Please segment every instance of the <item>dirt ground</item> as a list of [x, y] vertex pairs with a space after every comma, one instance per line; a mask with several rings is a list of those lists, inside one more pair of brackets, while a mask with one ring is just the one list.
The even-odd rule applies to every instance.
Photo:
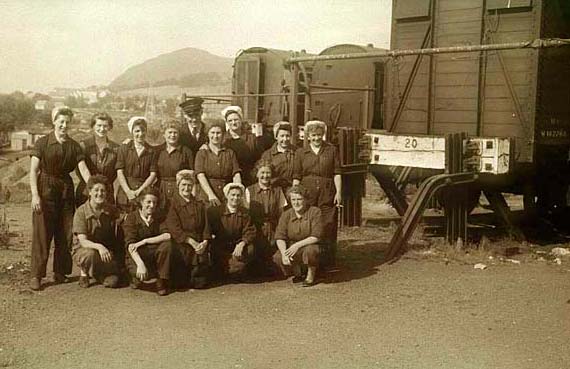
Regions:
[[[9, 244], [0, 246], [0, 367], [15, 368], [402, 368], [517, 368], [570, 369], [570, 258], [562, 258], [559, 264], [547, 253], [552, 246], [519, 245], [524, 252], [509, 258], [501, 256], [499, 249], [465, 252], [417, 237], [414, 242], [418, 246], [392, 265], [382, 260], [393, 228], [374, 226], [341, 230], [337, 271], [321, 274], [321, 283], [312, 288], [301, 288], [288, 281], [267, 281], [255, 283], [224, 285], [206, 290], [177, 292], [162, 298], [149, 291], [137, 291], [126, 288], [111, 290], [98, 286], [82, 290], [75, 282], [64, 285], [50, 286], [39, 292], [27, 290], [31, 218], [29, 204], [11, 204], [6, 207], [12, 237]], [[473, 267], [478, 262], [485, 263], [488, 269], [478, 270]]]

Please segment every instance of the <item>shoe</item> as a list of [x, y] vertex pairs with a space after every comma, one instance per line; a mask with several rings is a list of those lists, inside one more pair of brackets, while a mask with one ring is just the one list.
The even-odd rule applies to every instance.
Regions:
[[317, 284], [315, 280], [311, 281], [304, 280], [302, 284], [302, 287], [311, 287]]
[[40, 290], [41, 288], [41, 279], [36, 277], [32, 277], [30, 281], [30, 289], [36, 291]]
[[132, 277], [130, 283], [130, 287], [133, 289], [139, 289], [141, 287], [141, 283], [142, 283], [138, 278], [134, 277]]
[[110, 275], [106, 277], [105, 277], [103, 281], [103, 286], [106, 288], [115, 288], [117, 287], [119, 282], [119, 278], [115, 275]]
[[162, 279], [163, 278], [158, 278], [156, 281], [156, 286], [157, 294], [160, 296], [164, 296], [168, 294], [168, 289], [167, 284], [168, 286], [168, 280]]
[[81, 288], [88, 288], [90, 285], [90, 277], [88, 276], [80, 276], [78, 283]]
[[66, 276], [62, 274], [56, 273], [54, 273], [53, 278], [53, 282], [56, 284], [62, 284], [67, 283], [69, 282], [69, 278]]
[[294, 276], [292, 279], [292, 283], [299, 283], [304, 281], [306, 279], [302, 276]]

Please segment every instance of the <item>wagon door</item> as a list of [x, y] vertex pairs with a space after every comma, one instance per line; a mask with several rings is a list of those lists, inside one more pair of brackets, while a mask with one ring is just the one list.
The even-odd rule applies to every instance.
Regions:
[[258, 111], [260, 108], [260, 100], [259, 96], [249, 96], [245, 97], [240, 95], [256, 95], [260, 93], [261, 77], [262, 67], [260, 57], [245, 55], [237, 59], [234, 72], [234, 94], [238, 95], [233, 102], [242, 107], [245, 120], [251, 123], [258, 122]]

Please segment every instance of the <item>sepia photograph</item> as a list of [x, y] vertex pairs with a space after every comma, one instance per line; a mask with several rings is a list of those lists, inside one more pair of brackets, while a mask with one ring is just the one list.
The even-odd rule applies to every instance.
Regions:
[[0, 270], [0, 369], [152, 369], [157, 368], [244, 369], [337, 368], [432, 369], [570, 369], [570, 13], [570, 0], [49, 0], [0, 0]]

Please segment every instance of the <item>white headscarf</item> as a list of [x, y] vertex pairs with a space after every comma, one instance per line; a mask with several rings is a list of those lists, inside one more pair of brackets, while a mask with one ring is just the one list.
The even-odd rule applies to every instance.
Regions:
[[275, 123], [273, 127], [274, 137], [276, 140], [277, 138], [278, 132], [281, 127], [283, 126], [287, 126], [290, 128], [291, 128], [291, 124], [288, 122], [284, 121], [280, 121], [280, 122]]
[[236, 113], [241, 117], [239, 118], [243, 120], [243, 112], [240, 106], [228, 106], [221, 111], [221, 114], [225, 121], [227, 115], [230, 113]]
[[67, 106], [59, 106], [61, 107], [57, 107], [53, 108], [51, 114], [52, 122], [56, 122], [54, 121], [56, 120], [58, 115], [60, 115], [61, 112], [65, 110], [71, 110], [69, 111], [73, 110]]
[[129, 132], [130, 133], [132, 134], [133, 127], [135, 122], [139, 120], [144, 120], [148, 125], [148, 122], [144, 116], [134, 116], [130, 118], [127, 124]]
[[238, 183], [234, 183], [233, 182], [226, 184], [223, 189], [224, 196], [225, 196], [227, 200], [229, 193], [232, 189], [239, 188], [244, 195], [245, 191], [245, 187], [242, 184]]

